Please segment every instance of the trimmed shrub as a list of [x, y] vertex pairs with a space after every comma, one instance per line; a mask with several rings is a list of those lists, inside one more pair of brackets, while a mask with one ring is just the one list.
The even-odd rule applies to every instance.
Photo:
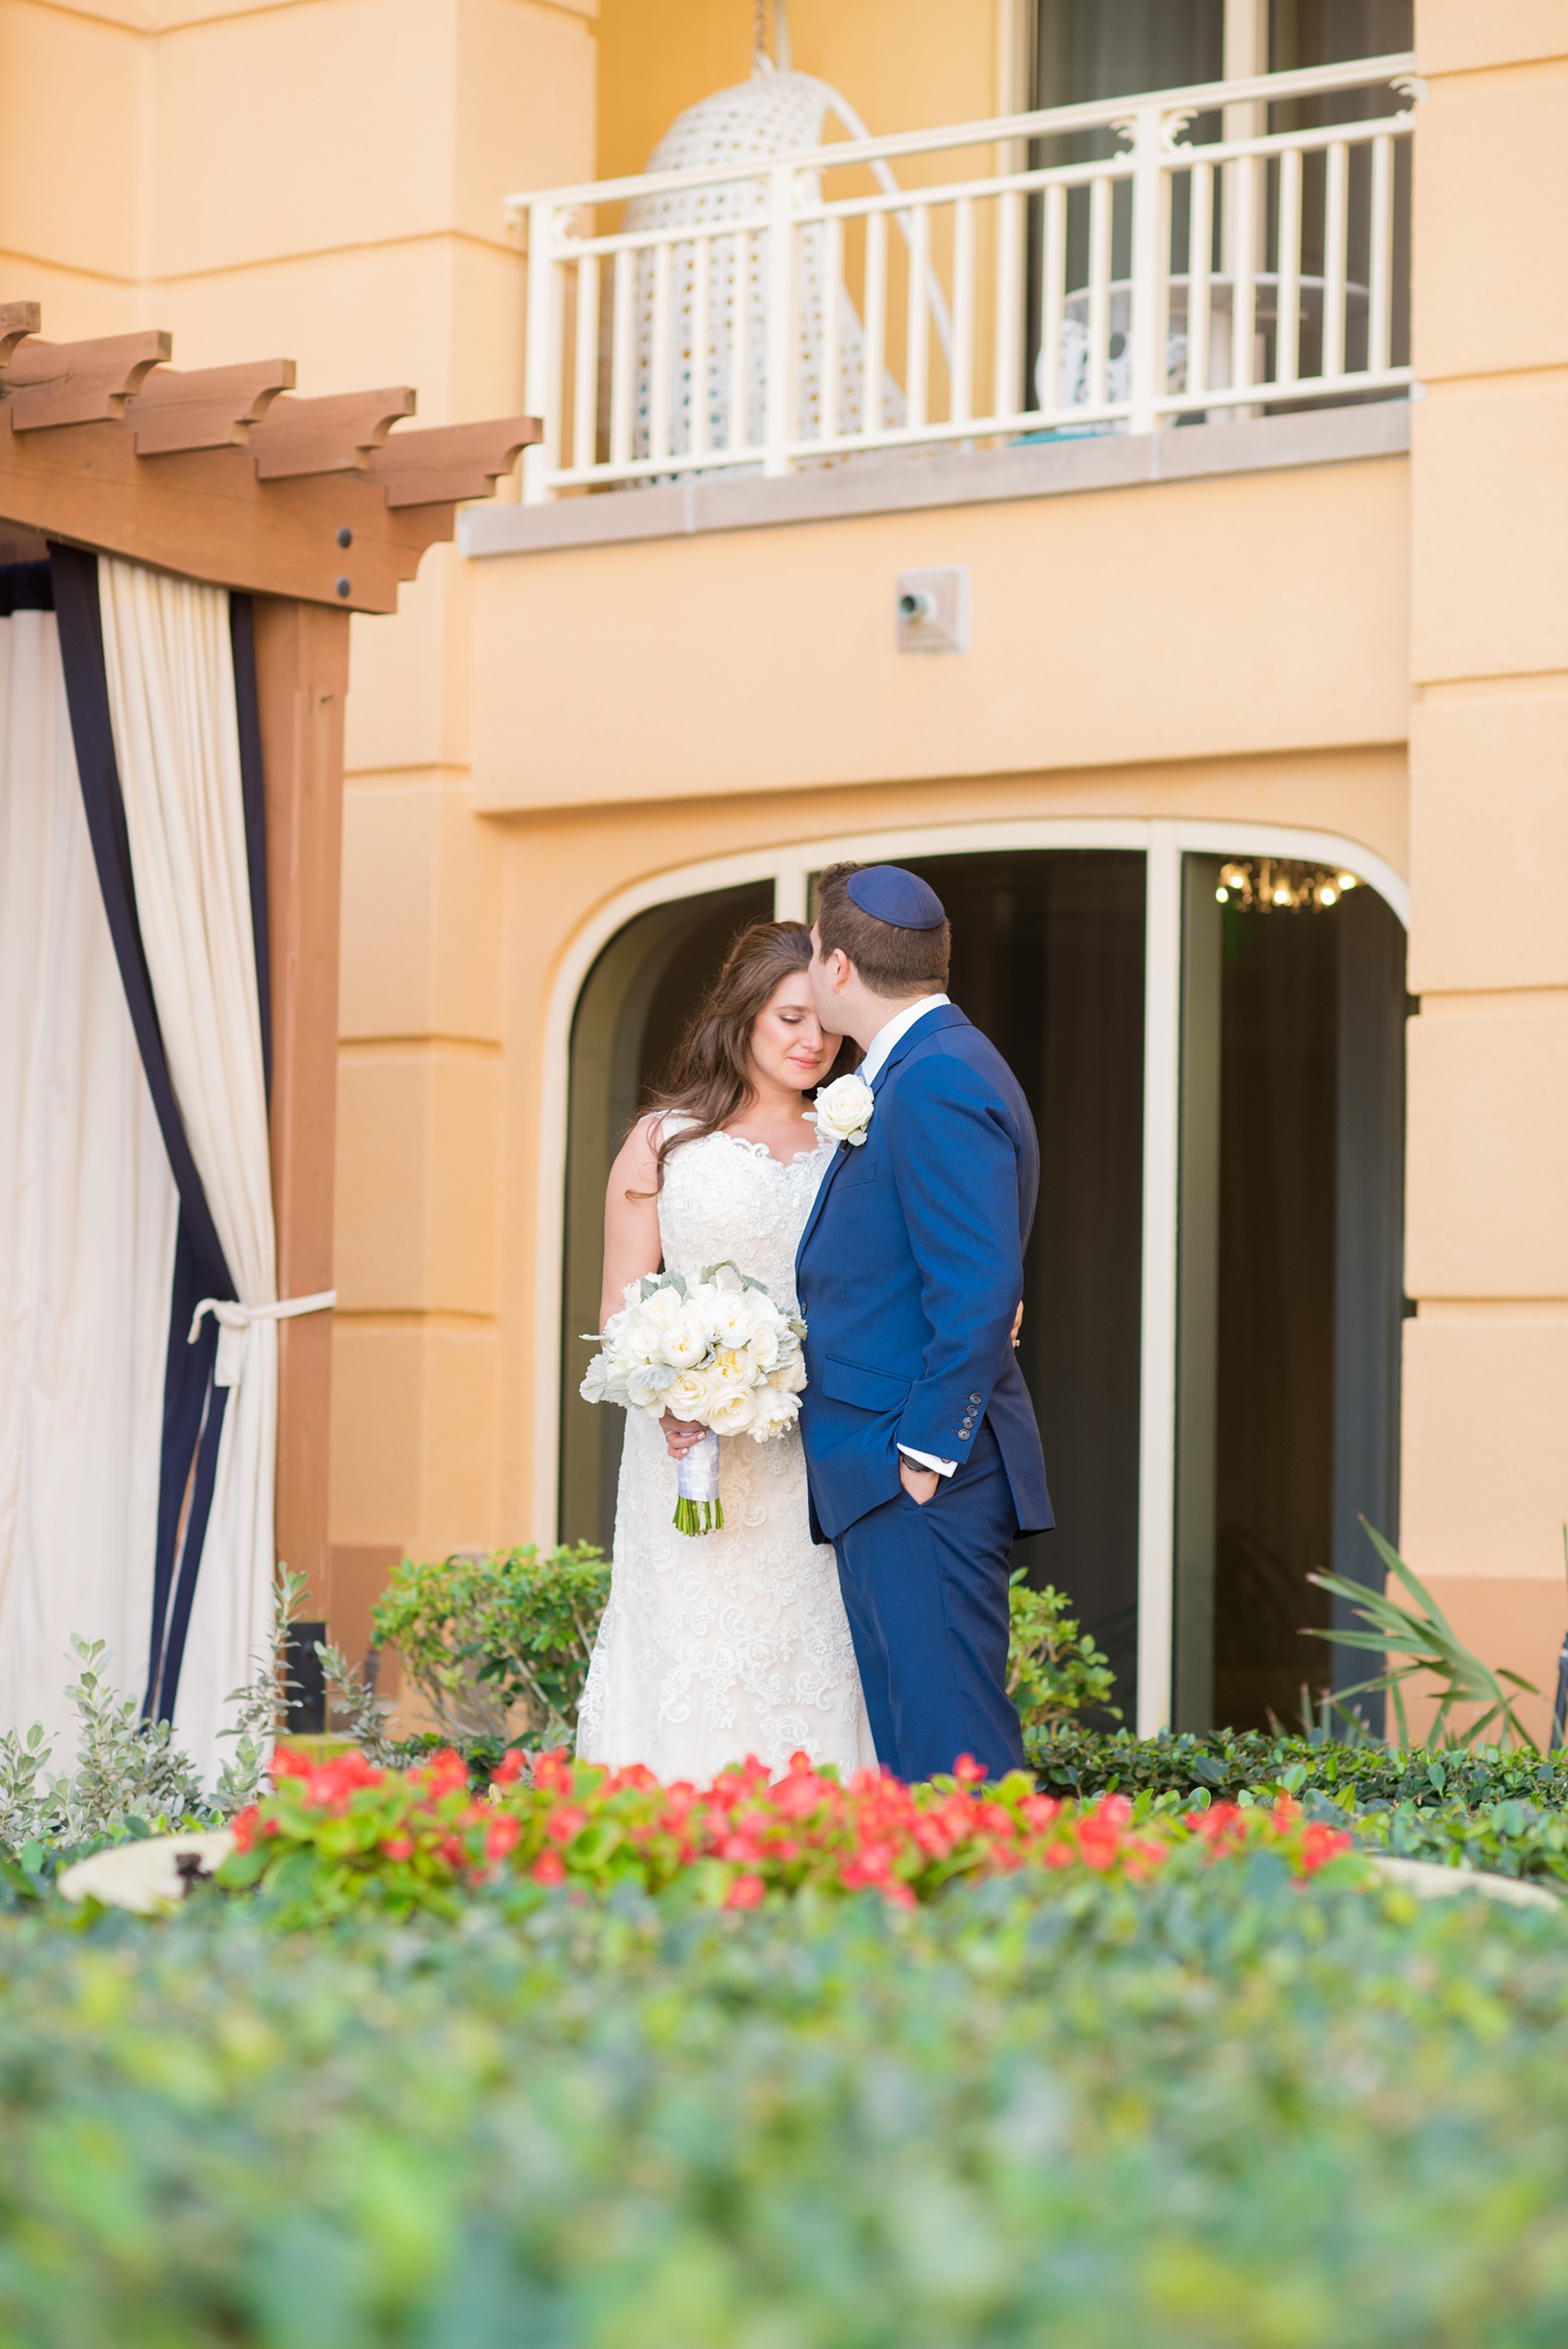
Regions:
[[64, 1930], [47, 1914], [0, 1927], [0, 2341], [51, 2349], [1544, 2349], [1568, 2331], [1568, 2140], [1560, 2102], [1568, 2053], [1568, 1919], [1289, 1881], [1284, 1862], [1261, 1851], [1195, 1875], [1166, 1869], [1141, 1885], [1091, 1872], [996, 1877], [907, 1913], [869, 1893], [754, 1912], [673, 1911], [624, 1883], [603, 1902], [548, 1890], [520, 1916], [505, 1885], [479, 1889], [457, 1931], [432, 1918], [282, 1937], [205, 1886], [167, 1925], [101, 1916]]
[[486, 1556], [456, 1554], [438, 1563], [402, 1562], [373, 1614], [376, 1640], [396, 1649], [407, 1677], [429, 1705], [445, 1738], [500, 1741], [528, 1734], [548, 1744], [571, 1736], [599, 1622], [608, 1599], [611, 1568], [599, 1550], [586, 1544], [540, 1552], [534, 1544]]

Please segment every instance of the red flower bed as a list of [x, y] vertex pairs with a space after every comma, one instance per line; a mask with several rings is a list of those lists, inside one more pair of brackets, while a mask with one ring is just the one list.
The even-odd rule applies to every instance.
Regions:
[[1270, 1809], [1222, 1804], [1185, 1817], [1135, 1817], [1132, 1803], [1113, 1794], [1084, 1806], [1039, 1794], [1021, 1771], [987, 1789], [980, 1768], [964, 1757], [951, 1778], [909, 1786], [887, 1773], [860, 1772], [846, 1785], [799, 1753], [777, 1782], [754, 1758], [721, 1772], [707, 1787], [661, 1783], [639, 1765], [615, 1772], [572, 1762], [564, 1752], [507, 1755], [483, 1800], [472, 1795], [461, 1757], [448, 1750], [409, 1773], [377, 1771], [356, 1752], [318, 1766], [280, 1747], [272, 1765], [276, 1794], [234, 1819], [237, 1847], [220, 1879], [232, 1886], [266, 1882], [300, 1918], [335, 1914], [368, 1897], [396, 1910], [457, 1911], [469, 1890], [496, 1878], [599, 1890], [629, 1878], [654, 1894], [679, 1886], [709, 1903], [740, 1910], [811, 1887], [832, 1895], [873, 1889], [892, 1904], [912, 1908], [954, 1880], [1036, 1869], [1144, 1881], [1182, 1855], [1199, 1866], [1261, 1848], [1279, 1853], [1296, 1877], [1307, 1878], [1350, 1847], [1350, 1836], [1303, 1818], [1288, 1795]]

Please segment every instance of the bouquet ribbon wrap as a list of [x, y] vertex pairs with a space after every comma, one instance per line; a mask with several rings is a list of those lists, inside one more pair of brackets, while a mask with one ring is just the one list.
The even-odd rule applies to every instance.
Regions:
[[683, 1534], [695, 1536], [722, 1528], [724, 1520], [719, 1495], [719, 1443], [717, 1432], [706, 1429], [677, 1465], [677, 1503], [673, 1523]]

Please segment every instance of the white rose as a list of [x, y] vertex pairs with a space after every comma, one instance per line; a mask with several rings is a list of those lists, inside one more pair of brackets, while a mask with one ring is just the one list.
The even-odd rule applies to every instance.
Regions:
[[635, 1307], [615, 1318], [622, 1326], [611, 1332], [614, 1351], [623, 1360], [642, 1364], [652, 1362], [659, 1356], [660, 1330], [642, 1307]]
[[643, 1303], [641, 1310], [647, 1321], [659, 1330], [667, 1329], [680, 1315], [683, 1309], [683, 1301], [678, 1291], [671, 1284], [665, 1283], [654, 1290]]
[[679, 1370], [686, 1370], [700, 1361], [707, 1351], [709, 1339], [698, 1314], [691, 1309], [689, 1305], [659, 1336], [658, 1350], [660, 1360]]
[[731, 1435], [746, 1432], [756, 1415], [757, 1406], [755, 1396], [748, 1388], [726, 1393], [712, 1403], [707, 1415], [708, 1425], [720, 1435]]
[[806, 1114], [814, 1117], [819, 1136], [858, 1147], [864, 1143], [875, 1103], [872, 1088], [857, 1075], [848, 1075], [819, 1090], [814, 1096], [814, 1112]]
[[710, 1341], [719, 1344], [730, 1345], [738, 1341], [731, 1334], [742, 1293], [722, 1290], [709, 1283], [693, 1293], [692, 1302]]
[[761, 1371], [766, 1372], [772, 1369], [779, 1359], [780, 1348], [777, 1325], [764, 1320], [754, 1331], [748, 1342], [748, 1350], [752, 1358]]
[[695, 1420], [707, 1409], [710, 1392], [707, 1377], [689, 1369], [679, 1374], [663, 1394], [662, 1405], [679, 1419]]
[[780, 1434], [794, 1422], [799, 1411], [799, 1403], [794, 1396], [780, 1393], [770, 1386], [756, 1390], [754, 1397], [756, 1414], [749, 1431], [754, 1439], [760, 1442]]
[[755, 1382], [755, 1371], [742, 1353], [733, 1349], [721, 1349], [716, 1353], [707, 1373], [711, 1390], [716, 1397], [740, 1391], [748, 1391]]
[[669, 1365], [659, 1363], [635, 1365], [626, 1377], [627, 1401], [632, 1408], [649, 1409], [659, 1414], [666, 1406], [662, 1397], [680, 1374]]
[[756, 1318], [755, 1310], [749, 1293], [742, 1291], [721, 1294], [714, 1313], [712, 1327], [715, 1341], [721, 1346], [732, 1349], [743, 1348], [752, 1337]]
[[798, 1394], [805, 1389], [808, 1382], [803, 1359], [798, 1353], [770, 1374], [767, 1382], [770, 1387], [782, 1393]]

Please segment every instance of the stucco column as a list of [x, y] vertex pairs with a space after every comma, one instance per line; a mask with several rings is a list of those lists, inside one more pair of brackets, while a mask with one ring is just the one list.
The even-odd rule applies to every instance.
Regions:
[[1414, 364], [1425, 394], [1413, 411], [1412, 985], [1421, 1008], [1409, 1028], [1408, 1290], [1420, 1309], [1407, 1328], [1403, 1461], [1403, 1549], [1473, 1645], [1550, 1688], [1568, 1609], [1561, 1525], [1568, 1516], [1568, 5], [1559, 0], [1417, 0], [1418, 59], [1429, 84], [1416, 135]]

